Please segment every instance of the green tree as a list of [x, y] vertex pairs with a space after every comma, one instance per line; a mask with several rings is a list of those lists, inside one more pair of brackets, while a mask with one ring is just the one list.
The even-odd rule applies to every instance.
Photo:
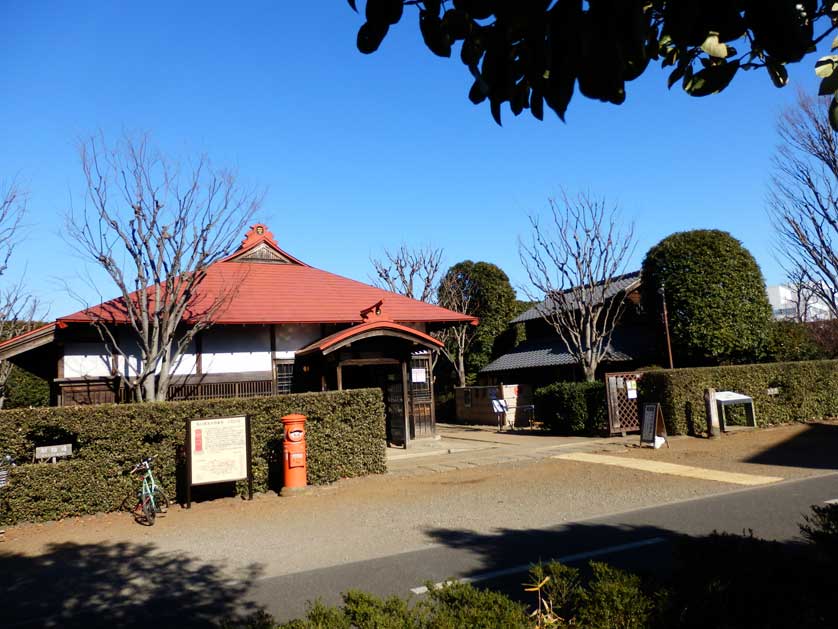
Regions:
[[50, 386], [47, 381], [17, 366], [12, 366], [6, 383], [5, 393], [6, 397], [3, 408], [19, 408], [48, 406], [50, 399]]
[[[462, 42], [459, 55], [474, 81], [467, 96], [475, 105], [488, 100], [492, 116], [499, 125], [504, 102], [517, 117], [526, 108], [539, 120], [543, 119], [545, 105], [563, 119], [575, 88], [589, 98], [621, 105], [626, 97], [626, 83], [640, 77], [652, 63], [671, 68], [668, 81], [670, 87], [680, 80], [683, 89], [692, 96], [704, 96], [724, 90], [739, 71], [764, 68], [774, 85], [781, 88], [788, 83], [786, 64], [798, 62], [834, 31], [838, 8], [835, 3], [812, 0], [559, 0], [520, 2], [488, 0], [366, 0], [365, 22], [358, 31], [357, 48], [366, 55], [378, 49], [389, 30], [405, 16], [417, 18], [426, 47], [437, 56], [450, 57], [457, 42]], [[838, 125], [838, 105], [834, 96], [838, 87], [838, 54], [820, 58], [814, 67], [822, 81], [821, 94], [833, 94], [832, 125]], [[349, 5], [357, 11], [357, 0], [348, 0]]]
[[491, 358], [495, 340], [506, 328], [517, 312], [516, 294], [510, 283], [507, 275], [496, 265], [486, 262], [476, 262], [465, 260], [450, 267], [440, 282], [438, 302], [441, 306], [480, 318], [477, 328], [467, 323], [451, 327], [442, 333], [441, 338], [447, 344], [443, 351], [457, 372], [459, 386], [465, 386]]
[[772, 314], [761, 272], [755, 260], [739, 241], [726, 232], [715, 230], [694, 230], [672, 234], [650, 249], [642, 265], [642, 300], [645, 311], [657, 322], [661, 308], [661, 289], [664, 289], [676, 366], [741, 363], [765, 359], [770, 349], [772, 334]]

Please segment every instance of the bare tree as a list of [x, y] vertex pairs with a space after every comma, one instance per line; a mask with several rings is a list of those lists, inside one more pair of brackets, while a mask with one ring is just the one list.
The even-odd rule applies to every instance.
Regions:
[[[16, 283], [0, 288], [0, 340], [8, 339], [28, 331], [35, 326], [39, 307], [38, 300], [25, 291], [22, 279]], [[0, 250], [0, 276], [4, 275], [7, 269], [19, 236], [19, 229], [26, 210], [26, 196], [15, 182], [0, 187]], [[12, 363], [3, 359], [0, 363], [0, 408], [3, 407], [6, 397], [6, 384], [12, 369]]]
[[110, 352], [126, 366], [119, 374], [137, 401], [165, 400], [173, 369], [196, 334], [212, 325], [214, 316], [232, 295], [232, 291], [209, 298], [198, 291], [210, 265], [227, 255], [259, 205], [261, 196], [238, 185], [233, 172], [213, 169], [204, 155], [190, 169], [182, 170], [149, 145], [148, 138], [126, 138], [109, 149], [100, 135], [83, 143], [79, 150], [87, 189], [84, 210], [78, 214], [71, 210], [67, 217], [67, 233], [78, 248], [104, 270], [119, 290], [119, 298], [86, 310]]
[[[434, 335], [445, 344], [440, 350], [451, 363], [456, 371], [458, 380], [458, 386], [463, 387], [467, 385], [467, 378], [465, 362], [465, 356], [476, 335], [476, 328], [472, 323], [462, 322], [450, 326]], [[439, 305], [453, 311], [468, 315], [473, 315], [475, 304], [475, 296], [471, 279], [465, 271], [450, 271], [441, 279], [438, 291], [438, 301]]]
[[768, 202], [769, 214], [778, 236], [778, 249], [791, 283], [811, 301], [812, 296], [829, 308], [832, 318], [838, 318], [838, 212], [838, 135], [830, 126], [829, 111], [803, 92], [799, 92], [796, 105], [783, 113], [778, 124], [778, 131], [781, 141], [773, 160], [774, 170]]
[[531, 233], [529, 244], [519, 240], [519, 255], [534, 290], [527, 293], [532, 300], [541, 300], [538, 309], [543, 319], [551, 325], [582, 370], [587, 381], [593, 381], [597, 367], [608, 354], [611, 336], [624, 308], [625, 294], [618, 282], [635, 247], [634, 224], [622, 227], [616, 207], [609, 208], [604, 199], [581, 193], [573, 199], [564, 191], [560, 201], [549, 199], [550, 212], [546, 226], [537, 215], [530, 215]]
[[424, 302], [432, 303], [436, 297], [438, 276], [442, 254], [442, 249], [436, 249], [431, 246], [413, 249], [408, 248], [406, 244], [402, 244], [396, 252], [385, 249], [383, 258], [370, 258], [376, 274], [375, 283], [378, 287]]

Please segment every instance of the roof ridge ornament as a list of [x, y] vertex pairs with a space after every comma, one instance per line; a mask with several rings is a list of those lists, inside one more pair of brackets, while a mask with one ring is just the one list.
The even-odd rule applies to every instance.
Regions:
[[363, 322], [370, 322], [379, 320], [388, 321], [392, 320], [384, 313], [383, 306], [384, 300], [381, 299], [371, 306], [360, 311], [360, 315]]
[[245, 249], [265, 240], [276, 248], [279, 248], [272, 233], [268, 229], [266, 225], [261, 223], [258, 223], [251, 226], [250, 230], [245, 235], [240, 246], [240, 249]]

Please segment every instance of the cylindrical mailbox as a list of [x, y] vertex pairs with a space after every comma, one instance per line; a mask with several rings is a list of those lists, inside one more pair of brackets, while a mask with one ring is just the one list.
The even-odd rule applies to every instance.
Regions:
[[284, 428], [283, 456], [284, 484], [283, 491], [304, 488], [307, 484], [307, 467], [305, 433], [305, 426], [306, 416], [299, 414], [291, 414], [281, 418]]

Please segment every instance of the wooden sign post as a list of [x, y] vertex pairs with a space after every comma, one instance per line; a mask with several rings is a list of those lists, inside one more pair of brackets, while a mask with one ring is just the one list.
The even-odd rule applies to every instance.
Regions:
[[643, 411], [641, 419], [641, 445], [648, 445], [652, 447], [657, 448], [664, 443], [669, 447], [666, 429], [661, 408], [659, 403], [648, 403], [643, 405]]
[[187, 421], [186, 447], [187, 457], [187, 508], [191, 507], [191, 486], [225, 482], [248, 480], [248, 499], [252, 499], [251, 443], [250, 418], [245, 416], [205, 419], [192, 419]]

